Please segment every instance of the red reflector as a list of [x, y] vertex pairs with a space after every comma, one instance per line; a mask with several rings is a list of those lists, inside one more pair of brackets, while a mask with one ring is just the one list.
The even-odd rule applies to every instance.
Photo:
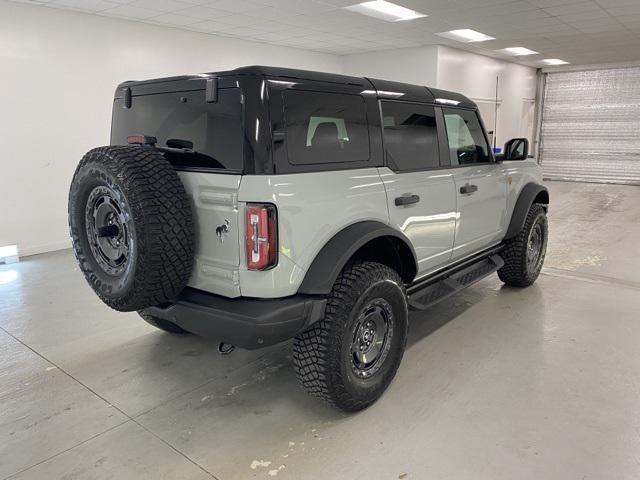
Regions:
[[130, 144], [150, 145], [154, 145], [157, 143], [157, 139], [152, 136], [136, 135], [132, 135], [127, 137], [127, 143]]
[[248, 204], [246, 208], [246, 251], [247, 267], [252, 270], [263, 270], [275, 265], [277, 260], [277, 229], [276, 210], [275, 206], [268, 204]]

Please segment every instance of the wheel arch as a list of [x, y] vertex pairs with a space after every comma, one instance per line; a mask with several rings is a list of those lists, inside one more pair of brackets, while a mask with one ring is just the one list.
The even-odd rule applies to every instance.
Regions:
[[326, 294], [330, 292], [337, 277], [346, 264], [353, 258], [379, 262], [396, 270], [405, 283], [410, 283], [414, 278], [417, 272], [417, 257], [409, 239], [402, 233], [378, 221], [363, 221], [351, 225], [340, 231], [327, 242], [316, 256], [308, 270], [297, 293], [312, 294]]
[[549, 194], [548, 190], [545, 186], [532, 182], [526, 184], [521, 191], [515, 204], [505, 238], [508, 239], [515, 237], [522, 228], [526, 220], [527, 214], [532, 204], [537, 203], [544, 205], [546, 211], [549, 201]]

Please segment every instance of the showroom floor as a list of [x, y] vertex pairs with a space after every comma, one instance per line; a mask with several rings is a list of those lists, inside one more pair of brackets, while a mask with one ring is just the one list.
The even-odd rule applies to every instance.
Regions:
[[395, 382], [376, 405], [357, 415], [343, 415], [314, 401], [297, 385], [290, 361], [290, 345], [220, 357], [214, 343], [192, 337], [175, 337], [152, 329], [133, 314], [119, 314], [104, 307], [81, 278], [70, 250], [23, 259], [22, 263], [0, 267], [0, 478], [37, 479], [238, 479], [255, 478], [321, 479], [565, 479], [636, 478], [640, 475], [640, 348], [640, 187], [551, 182], [551, 236], [545, 271], [533, 288], [520, 290], [503, 287], [494, 275], [443, 304], [412, 315], [408, 349]]

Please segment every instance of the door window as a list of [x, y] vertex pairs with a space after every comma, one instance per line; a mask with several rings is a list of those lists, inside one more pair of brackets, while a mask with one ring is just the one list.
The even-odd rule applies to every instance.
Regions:
[[491, 161], [488, 145], [482, 128], [476, 112], [472, 111], [443, 108], [443, 112], [446, 126], [452, 165], [462, 165], [482, 163], [486, 163]]
[[411, 171], [437, 168], [439, 164], [438, 138], [436, 124], [435, 111], [433, 107], [424, 105], [398, 102], [382, 102], [385, 150], [386, 158], [390, 168], [396, 171]]

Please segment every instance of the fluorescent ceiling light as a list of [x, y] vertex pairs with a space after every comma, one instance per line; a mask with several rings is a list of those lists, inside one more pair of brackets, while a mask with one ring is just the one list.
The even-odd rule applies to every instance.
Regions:
[[440, 33], [436, 33], [436, 35], [446, 38], [468, 43], [473, 42], [479, 42], [491, 40], [494, 40], [495, 38], [485, 34], [469, 29], [462, 29], [458, 30], [454, 30]]
[[524, 47], [510, 47], [499, 50], [499, 51], [510, 55], [519, 56], [523, 56], [537, 54], [540, 53]]
[[427, 15], [393, 3], [383, 0], [373, 0], [346, 7], [344, 7], [348, 10], [380, 19], [393, 22], [411, 20], [419, 18], [427, 17]]
[[559, 59], [544, 59], [541, 61], [547, 65], [562, 65], [569, 64], [569, 62]]

